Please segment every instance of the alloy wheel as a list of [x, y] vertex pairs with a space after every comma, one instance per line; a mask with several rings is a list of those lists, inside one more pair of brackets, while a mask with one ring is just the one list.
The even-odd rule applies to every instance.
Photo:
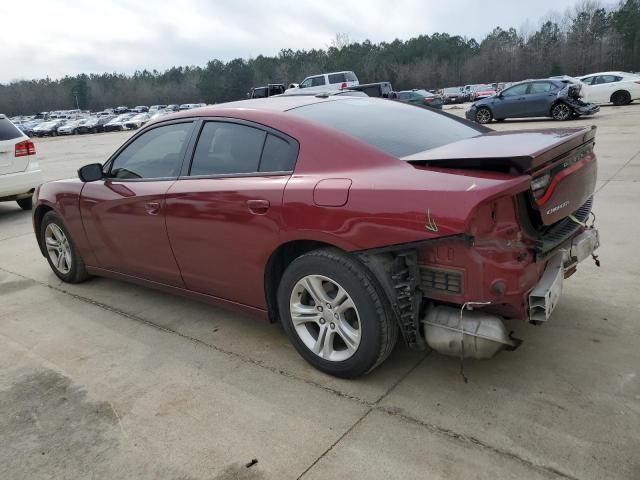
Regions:
[[491, 120], [491, 113], [488, 109], [484, 108], [477, 110], [476, 117], [478, 123], [485, 124], [490, 122]]
[[60, 227], [54, 223], [47, 224], [45, 231], [45, 244], [47, 252], [52, 264], [60, 273], [65, 275], [70, 272], [72, 265], [71, 247], [68, 238]]
[[335, 281], [325, 276], [319, 275], [308, 275], [299, 280], [295, 285], [290, 296], [290, 310], [292, 322], [297, 335], [309, 350], [322, 359], [337, 362], [346, 360], [355, 354], [360, 344], [362, 333], [360, 318], [354, 302], [348, 292]]
[[559, 103], [554, 107], [553, 112], [553, 118], [557, 120], [562, 120], [560, 121], [567, 120], [571, 115], [571, 110], [567, 105], [563, 103]]

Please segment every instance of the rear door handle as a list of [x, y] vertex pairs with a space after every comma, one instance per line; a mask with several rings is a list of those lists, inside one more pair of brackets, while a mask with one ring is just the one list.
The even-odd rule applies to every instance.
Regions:
[[270, 202], [268, 200], [258, 199], [248, 200], [247, 205], [250, 212], [257, 215], [262, 215], [266, 214], [270, 206]]
[[159, 213], [160, 209], [160, 203], [158, 202], [149, 202], [144, 204], [144, 206], [147, 213], [151, 215], [156, 215]]

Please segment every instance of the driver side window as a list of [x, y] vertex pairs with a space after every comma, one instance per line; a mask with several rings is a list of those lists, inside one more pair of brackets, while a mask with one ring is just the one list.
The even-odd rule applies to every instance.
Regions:
[[119, 154], [112, 162], [108, 177], [118, 179], [144, 179], [177, 177], [181, 165], [185, 147], [192, 129], [192, 122], [161, 126], [145, 132], [126, 147]]
[[514, 96], [525, 95], [529, 84], [519, 84], [504, 90], [502, 93], [503, 98], [504, 97], [510, 97]]

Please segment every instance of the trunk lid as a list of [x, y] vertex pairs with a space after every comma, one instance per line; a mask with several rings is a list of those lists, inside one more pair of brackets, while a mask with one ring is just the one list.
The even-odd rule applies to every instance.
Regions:
[[542, 130], [528, 130], [493, 132], [455, 142], [402, 158], [404, 161], [437, 168], [466, 169], [481, 171], [494, 171], [507, 172], [518, 175], [527, 174], [532, 176], [532, 186], [529, 197], [530, 208], [539, 213], [539, 219], [531, 219], [546, 226], [554, 224], [580, 208], [593, 195], [597, 172], [596, 160], [593, 150], [596, 126], [586, 128], [573, 128]]

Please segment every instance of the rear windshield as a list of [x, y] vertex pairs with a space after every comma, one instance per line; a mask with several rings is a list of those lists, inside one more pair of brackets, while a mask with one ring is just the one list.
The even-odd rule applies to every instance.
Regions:
[[6, 118], [0, 118], [0, 141], [10, 140], [22, 137], [21, 131], [16, 127]]
[[293, 114], [340, 131], [398, 158], [464, 139], [480, 135], [482, 131], [464, 122], [422, 107], [409, 105], [395, 101], [370, 98], [351, 98], [343, 100], [325, 101], [288, 110]]

